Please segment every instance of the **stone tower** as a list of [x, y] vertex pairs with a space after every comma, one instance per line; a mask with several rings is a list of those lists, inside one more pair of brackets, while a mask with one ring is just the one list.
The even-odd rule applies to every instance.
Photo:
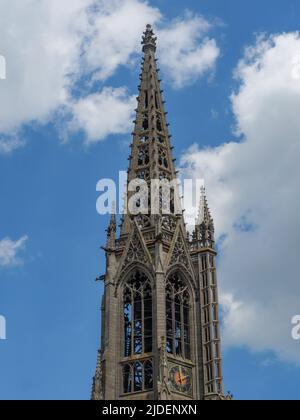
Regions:
[[[129, 211], [122, 217], [120, 235], [117, 235], [116, 217], [113, 213], [107, 232], [106, 259], [105, 290], [102, 303], [102, 335], [92, 393], [92, 400], [188, 400], [223, 399], [218, 296], [216, 270], [216, 252], [214, 238], [214, 225], [208, 206], [204, 188], [202, 192], [199, 213], [192, 238], [187, 233], [176, 185], [176, 173], [166, 115], [155, 55], [156, 51], [156, 38], [149, 24], [143, 36], [143, 61], [128, 175], [128, 185], [138, 179], [149, 186], [149, 192], [135, 202], [135, 211]], [[173, 186], [165, 197], [163, 187], [150, 188], [151, 180], [170, 181]], [[144, 200], [150, 209], [142, 214], [138, 210]], [[126, 210], [133, 193], [128, 192], [125, 202]], [[157, 196], [157, 212], [152, 210]], [[170, 211], [164, 211], [165, 203]]]

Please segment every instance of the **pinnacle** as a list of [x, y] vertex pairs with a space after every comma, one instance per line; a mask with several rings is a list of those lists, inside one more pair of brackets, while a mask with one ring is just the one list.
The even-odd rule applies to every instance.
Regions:
[[207, 201], [206, 192], [206, 190], [204, 186], [202, 186], [201, 189], [201, 193], [200, 200], [198, 217], [197, 221], [197, 225], [200, 225], [204, 223], [207, 224], [211, 223], [213, 221], [211, 216]]
[[156, 49], [156, 45], [157, 37], [155, 37], [155, 35], [151, 25], [149, 23], [146, 27], [146, 31], [144, 33], [142, 41], [143, 48], [143, 52], [147, 52], [149, 50], [153, 50], [155, 53]]

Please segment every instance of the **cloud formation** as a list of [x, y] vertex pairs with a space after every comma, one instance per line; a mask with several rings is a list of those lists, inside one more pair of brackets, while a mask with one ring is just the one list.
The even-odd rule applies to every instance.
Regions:
[[152, 25], [161, 20], [162, 16], [159, 10], [149, 5], [148, 2], [139, 0], [101, 0], [96, 3], [98, 6], [91, 10], [89, 14], [90, 32], [89, 36], [84, 45], [84, 61], [86, 66], [86, 70], [95, 72], [94, 78], [99, 80], [104, 81], [114, 74], [120, 65], [129, 65], [134, 53], [140, 53], [141, 49], [141, 36], [148, 22]]
[[167, 74], [175, 88], [181, 88], [194, 82], [205, 74], [214, 72], [217, 61], [220, 55], [220, 50], [215, 39], [209, 37], [208, 35], [213, 26], [203, 17], [186, 13], [184, 18], [174, 20], [170, 25], [159, 33], [161, 41], [161, 46], [160, 59], [162, 68]]
[[[84, 130], [86, 134], [86, 143], [89, 144], [101, 141], [111, 134], [120, 134], [128, 132], [132, 127], [132, 121], [134, 116], [133, 112], [136, 104], [136, 96], [129, 96], [127, 90], [123, 88], [114, 89], [112, 88], [105, 88], [98, 94], [89, 95], [88, 97], [81, 99], [73, 104], [72, 111], [73, 117], [69, 127], [70, 131]], [[113, 109], [113, 113], [108, 111]]]
[[299, 222], [300, 206], [299, 186], [300, 172], [299, 160], [300, 152], [300, 121], [299, 117], [300, 101], [300, 76], [299, 67], [300, 33], [285, 34], [259, 37], [255, 45], [247, 49], [235, 72], [238, 88], [231, 96], [233, 110], [236, 120], [236, 132], [242, 136], [242, 141], [226, 143], [216, 148], [201, 149], [197, 144], [192, 147], [181, 157], [184, 174], [206, 178], [209, 200], [215, 219], [218, 236], [221, 243], [221, 253], [219, 267], [225, 328], [224, 337], [227, 346], [245, 346], [253, 351], [273, 351], [277, 357], [283, 360], [300, 364], [299, 343], [291, 339], [291, 318], [300, 312], [299, 251], [300, 226]]
[[[130, 66], [132, 62], [136, 63], [136, 54], [141, 52], [140, 38], [147, 22], [154, 24], [160, 33], [162, 60], [162, 68], [176, 87], [181, 87], [192, 82], [208, 71], [213, 71], [218, 52], [215, 40], [206, 38], [210, 25], [204, 18], [188, 14], [183, 18], [170, 23], [164, 20], [160, 10], [150, 5], [146, 0], [66, 0], [62, 2], [58, 0], [29, 0], [21, 2], [17, 0], [3, 0], [0, 4], [0, 54], [6, 59], [7, 69], [7, 79], [0, 81], [0, 153], [10, 153], [24, 144], [20, 134], [23, 126], [29, 124], [42, 125], [57, 119], [59, 115], [73, 114], [78, 128], [83, 131], [87, 144], [103, 140], [105, 136], [116, 133], [120, 134], [129, 132], [128, 120], [129, 108], [135, 109], [131, 96], [123, 87], [113, 87], [109, 85], [109, 79], [122, 66]], [[94, 82], [100, 82], [102, 86], [95, 95]], [[92, 110], [94, 118], [85, 116], [87, 107]], [[118, 129], [106, 123], [113, 120], [118, 121]], [[103, 102], [106, 97], [108, 102], [103, 120]], [[82, 116], [77, 115], [79, 110], [83, 112]]]
[[22, 264], [22, 259], [19, 254], [24, 251], [26, 243], [28, 239], [27, 235], [23, 237], [16, 241], [14, 241], [9, 238], [5, 238], [0, 241], [0, 267], [6, 267], [4, 268], [16, 266]]

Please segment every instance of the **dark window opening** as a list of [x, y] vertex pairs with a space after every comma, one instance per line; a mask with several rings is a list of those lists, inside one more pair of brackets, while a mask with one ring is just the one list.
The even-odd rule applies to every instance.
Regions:
[[142, 363], [138, 362], [134, 364], [134, 392], [139, 392], [143, 390], [143, 367]]
[[130, 365], [127, 365], [123, 367], [123, 392], [126, 393], [130, 393], [132, 389], [132, 369]]
[[153, 389], [153, 365], [152, 360], [148, 359], [150, 360], [134, 362], [126, 364], [122, 369], [123, 383], [123, 393], [126, 394], [148, 391]]
[[190, 333], [190, 298], [187, 286], [181, 277], [177, 273], [168, 279], [166, 290], [166, 315], [167, 337], [167, 353], [190, 360], [191, 358], [191, 348], [190, 344], [191, 340]]
[[143, 124], [142, 127], [144, 131], [147, 131], [149, 128], [149, 123], [148, 118], [146, 115], [143, 120]]
[[139, 355], [152, 352], [152, 288], [146, 276], [138, 271], [133, 276], [124, 289], [124, 310], [124, 357], [129, 357], [135, 355]]
[[167, 154], [165, 150], [163, 149], [165, 148], [160, 147], [159, 150], [159, 165], [165, 167], [167, 170], [169, 166], [168, 161]]
[[138, 158], [138, 166], [144, 166], [148, 165], [150, 160], [149, 159], [149, 150], [147, 146], [144, 146], [139, 149]]
[[126, 359], [133, 358], [136, 360], [126, 362], [122, 369], [122, 375], [123, 393], [128, 394], [128, 393], [141, 392], [153, 389], [153, 366], [152, 359], [140, 360], [136, 359], [152, 352], [153, 331], [152, 286], [147, 276], [138, 270], [131, 276], [124, 287], [123, 300], [124, 332], [124, 356]]
[[161, 117], [158, 113], [157, 115], [156, 122], [157, 126], [157, 130], [161, 132], [162, 130], [162, 124]]
[[153, 389], [153, 368], [152, 361], [146, 361], [144, 365], [144, 371], [145, 379], [144, 384], [145, 390], [149, 390]]
[[132, 351], [132, 307], [131, 303], [125, 303], [124, 308], [124, 320], [125, 348], [125, 357], [129, 357], [131, 355]]
[[141, 171], [137, 173], [137, 178], [140, 179], [147, 181], [150, 181], [150, 174], [149, 170], [141, 170]]

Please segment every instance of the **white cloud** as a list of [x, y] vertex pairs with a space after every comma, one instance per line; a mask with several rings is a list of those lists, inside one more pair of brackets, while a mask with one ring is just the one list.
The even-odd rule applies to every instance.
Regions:
[[300, 154], [300, 79], [297, 59], [300, 49], [300, 36], [297, 32], [260, 38], [252, 48], [248, 48], [235, 73], [240, 86], [232, 96], [233, 111], [236, 118], [236, 131], [243, 135], [243, 142], [231, 142], [216, 148], [201, 149], [194, 145], [182, 158], [185, 173], [206, 179], [210, 204], [214, 214], [219, 237], [223, 239], [219, 268], [225, 323], [225, 343], [230, 346], [246, 346], [253, 351], [273, 350], [280, 359], [300, 363], [299, 343], [291, 339], [291, 318], [300, 312], [299, 252], [300, 226], [299, 222], [300, 206], [299, 186], [300, 172], [299, 158]]
[[12, 267], [17, 265], [22, 264], [22, 260], [19, 255], [25, 248], [26, 243], [28, 239], [27, 235], [23, 237], [16, 241], [14, 241], [9, 238], [5, 238], [0, 241], [0, 267]]
[[212, 73], [215, 68], [217, 60], [220, 54], [220, 50], [217, 45], [216, 40], [208, 37], [208, 33], [212, 29], [212, 25], [201, 16], [186, 13], [185, 17], [174, 21], [166, 28], [159, 33], [161, 41], [160, 61], [163, 68], [171, 79], [173, 85], [177, 88], [181, 88], [193, 82], [201, 77], [206, 73]]
[[132, 127], [133, 112], [136, 104], [136, 96], [129, 97], [126, 89], [122, 88], [115, 89], [109, 88], [105, 88], [101, 93], [92, 95], [82, 99], [73, 104], [73, 118], [69, 128], [73, 130], [83, 129], [86, 134], [86, 143], [89, 144], [104, 140], [110, 134], [120, 134], [128, 132]]
[[[33, 123], [37, 126], [58, 119], [58, 115], [66, 115], [61, 111], [70, 112], [92, 105], [94, 118], [74, 116], [79, 128], [84, 129], [87, 135], [87, 141], [103, 140], [103, 136], [125, 129], [127, 121], [120, 121], [120, 108], [132, 106], [132, 97], [128, 94], [119, 97], [114, 95], [114, 108], [107, 107], [106, 117], [109, 121], [118, 120], [120, 128], [111, 130], [106, 121], [99, 123], [102, 113], [103, 85], [95, 100], [93, 81], [97, 80], [106, 83], [109, 77], [113, 75], [121, 65], [129, 65], [133, 62], [137, 65], [136, 56], [141, 50], [141, 35], [147, 23], [152, 23], [161, 28], [162, 65], [176, 85], [182, 86], [211, 68], [216, 51], [215, 40], [202, 38], [210, 26], [203, 18], [189, 15], [168, 27], [168, 22], [164, 21], [160, 11], [144, 0], [23, 0], [1, 0], [0, 5], [0, 54], [5, 57], [7, 68], [7, 79], [0, 81], [0, 153], [9, 153], [24, 144], [19, 135], [23, 125]], [[76, 83], [82, 78], [90, 83], [81, 84], [80, 94], [81, 98], [77, 104], [73, 94]], [[166, 64], [179, 59], [178, 72], [174, 75], [174, 68]], [[169, 37], [164, 44], [164, 35]], [[124, 119], [129, 114], [123, 112]]]
[[113, 74], [120, 65], [127, 65], [131, 62], [133, 54], [141, 51], [141, 35], [148, 23], [153, 24], [161, 20], [161, 14], [158, 9], [150, 6], [147, 1], [133, 0], [102, 0], [97, 2], [97, 7], [90, 15], [91, 30], [90, 37], [85, 46], [85, 59], [88, 71], [96, 71], [95, 78], [103, 81]]
[[89, 4], [89, 0], [67, 0], [63, 2], [56, 0], [51, 1], [41, 0], [37, 1], [31, 0], [22, 1], [14, 0], [5, 0], [0, 2], [0, 42], [1, 54], [5, 56], [7, 64], [7, 79], [0, 83], [1, 94], [0, 119], [0, 132], [7, 133], [20, 127], [23, 123], [33, 121], [46, 122], [56, 108], [65, 103], [68, 88], [71, 82], [70, 73], [78, 71], [78, 53], [81, 41], [81, 31], [85, 30], [84, 8]]

